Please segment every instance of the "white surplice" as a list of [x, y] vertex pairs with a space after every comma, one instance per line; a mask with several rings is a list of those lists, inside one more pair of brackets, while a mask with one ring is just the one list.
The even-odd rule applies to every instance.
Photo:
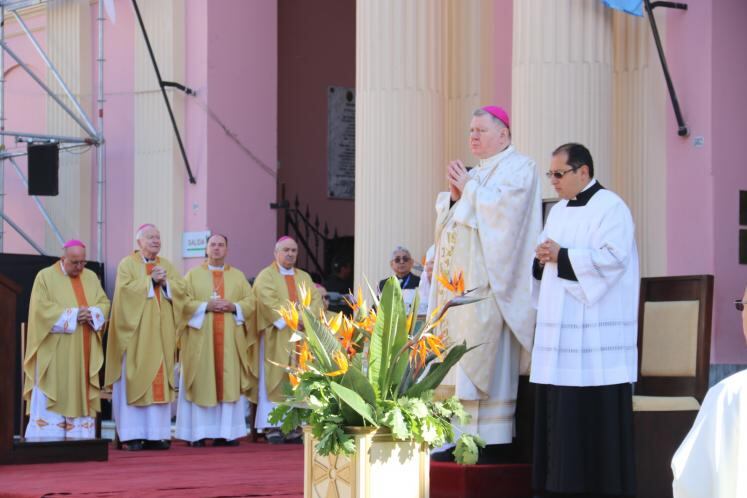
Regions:
[[488, 444], [510, 443], [513, 435], [513, 426], [521, 351], [531, 351], [535, 317], [529, 294], [530, 269], [536, 238], [541, 228], [541, 193], [536, 163], [510, 146], [499, 154], [484, 160], [469, 172], [469, 179], [459, 200], [451, 205], [449, 192], [440, 193], [436, 202], [437, 218], [435, 236], [436, 245], [434, 269], [428, 308], [430, 312], [442, 306], [454, 296], [436, 281], [435, 275], [450, 275], [463, 271], [466, 289], [483, 288], [487, 299], [477, 303], [450, 309], [437, 331], [447, 334], [450, 343], [459, 344], [466, 340], [468, 346], [480, 346], [466, 355], [443, 381], [440, 390], [448, 395], [452, 389], [473, 416], [472, 424]]
[[747, 498], [747, 369], [727, 378], [709, 390], [692, 428], [674, 455], [671, 466], [673, 473], [673, 498]]
[[118, 437], [121, 442], [141, 439], [154, 441], [171, 439], [171, 403], [152, 404], [147, 406], [139, 406], [129, 405], [127, 401], [126, 380], [126, 353], [122, 360], [122, 373], [119, 379], [112, 384], [112, 416], [115, 423]]
[[[537, 240], [538, 244], [549, 238], [568, 250], [568, 258], [578, 281], [559, 278], [557, 263], [546, 263], [540, 283], [533, 278], [532, 293], [538, 305], [537, 323], [532, 360], [531, 382], [563, 386], [599, 386], [635, 382], [637, 377], [637, 324], [640, 275], [632, 215], [620, 196], [601, 188], [583, 206], [569, 206], [569, 200], [561, 200], [552, 208], [543, 231]], [[590, 189], [597, 183], [594, 179], [584, 190]]]

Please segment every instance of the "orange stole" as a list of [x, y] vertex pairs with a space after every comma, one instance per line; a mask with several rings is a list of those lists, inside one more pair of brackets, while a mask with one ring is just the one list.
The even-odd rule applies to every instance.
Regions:
[[[223, 312], [213, 312], [213, 328], [214, 366], [216, 385], [216, 394], [218, 403], [223, 400], [223, 394], [224, 380], [223, 376], [224, 356], [224, 332], [225, 316]], [[213, 283], [213, 287], [215, 291], [221, 299], [225, 298], [223, 271], [212, 271]]]
[[[164, 375], [164, 366], [163, 359], [152, 383], [153, 401], [162, 403], [165, 402]], [[160, 309], [161, 298], [160, 285], [154, 285], [154, 292]], [[146, 274], [150, 276], [156, 263], [146, 263]]]
[[[291, 301], [294, 303], [298, 303], [297, 289], [295, 281], [295, 275], [283, 275], [285, 283], [287, 288], [289, 299]], [[295, 343], [295, 351], [297, 354], [300, 353], [301, 347], [301, 341]]]
[[[82, 324], [83, 330], [84, 378], [86, 389], [86, 415], [90, 415], [90, 363], [91, 341], [91, 336], [92, 330], [86, 321]], [[75, 295], [78, 306], [88, 308], [88, 305], [83, 286], [79, 275], [76, 277], [70, 277], [71, 282]]]

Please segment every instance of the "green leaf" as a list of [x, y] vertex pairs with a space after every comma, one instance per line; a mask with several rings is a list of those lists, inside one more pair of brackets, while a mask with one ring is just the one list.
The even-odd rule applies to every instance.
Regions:
[[348, 388], [336, 383], [332, 383], [331, 386], [332, 391], [346, 404], [358, 413], [364, 419], [374, 426], [378, 427], [378, 425], [374, 418], [374, 414], [371, 406], [367, 404], [359, 394]]
[[[340, 383], [344, 386], [360, 395], [363, 400], [370, 406], [376, 406], [376, 395], [373, 388], [366, 377], [356, 368], [351, 366], [341, 379]], [[342, 403], [341, 410], [346, 420], [346, 425], [351, 425], [356, 426], [363, 425], [362, 417], [351, 407], [347, 403]]]
[[331, 359], [334, 353], [342, 350], [341, 344], [332, 332], [306, 309], [303, 309], [302, 312], [305, 334], [312, 352], [319, 363], [325, 372], [333, 371], [338, 368], [333, 364]]
[[[382, 399], [389, 399], [393, 376], [393, 370], [400, 367], [400, 362], [395, 362], [396, 355], [404, 346], [408, 339], [404, 303], [400, 287], [396, 277], [392, 276], [386, 281], [381, 293], [377, 315], [377, 319], [372, 336], [370, 352], [374, 357], [369, 356], [369, 380], [371, 376], [372, 365], [378, 379], [379, 391]], [[403, 364], [396, 381], [398, 385], [404, 370], [405, 364]]]
[[454, 456], [457, 463], [465, 465], [466, 464], [476, 464], [478, 459], [479, 453], [478, 448], [485, 448], [485, 441], [478, 436], [463, 434], [457, 442], [454, 452]]
[[404, 398], [400, 398], [398, 401], [399, 406], [404, 410], [412, 414], [413, 418], [421, 419], [427, 417], [429, 414], [428, 408], [422, 400], [418, 398], [410, 398], [406, 397]]
[[438, 432], [436, 426], [430, 416], [426, 418], [422, 419], [421, 430], [421, 436], [424, 442], [431, 446], [438, 438]]
[[412, 397], [419, 397], [424, 391], [436, 389], [440, 384], [449, 371], [461, 358], [465, 354], [473, 348], [468, 349], [465, 342], [463, 344], [452, 347], [444, 359], [444, 361], [433, 366], [425, 377], [411, 387], [405, 392], [405, 396]]
[[403, 440], [410, 439], [412, 435], [406, 424], [401, 409], [396, 406], [385, 413], [382, 422], [385, 425], [390, 428], [395, 439]]

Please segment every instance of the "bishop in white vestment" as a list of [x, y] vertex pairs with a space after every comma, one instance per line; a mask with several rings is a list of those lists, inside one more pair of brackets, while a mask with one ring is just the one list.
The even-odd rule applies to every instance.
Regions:
[[639, 290], [639, 266], [631, 213], [621, 198], [603, 187], [593, 178], [593, 160], [588, 150], [580, 144], [566, 144], [555, 150], [548, 175], [561, 200], [552, 208], [538, 242], [533, 268], [533, 296], [538, 307], [530, 381], [536, 384], [533, 487], [538, 492], [603, 494], [613, 496], [635, 495], [635, 483], [632, 438], [632, 384], [637, 378], [637, 317]]
[[[532, 346], [535, 317], [529, 294], [530, 268], [535, 242], [541, 228], [541, 196], [537, 166], [533, 160], [517, 152], [511, 141], [508, 114], [501, 108], [489, 106], [474, 111], [470, 127], [470, 143], [472, 151], [480, 163], [468, 171], [460, 161], [453, 161], [449, 166], [450, 192], [440, 192], [436, 203], [437, 217], [435, 235], [436, 248], [432, 283], [428, 309], [432, 312], [443, 305], [455, 295], [437, 280], [436, 276], [452, 277], [462, 271], [465, 289], [481, 288], [487, 298], [477, 303], [451, 309], [438, 329], [453, 345], [467, 341], [468, 346], [480, 346], [467, 354], [447, 376], [439, 389], [443, 395], [456, 394], [472, 417], [470, 425], [461, 429], [480, 435], [490, 445], [512, 443], [520, 364], [523, 350], [527, 359]], [[490, 461], [488, 450], [481, 463]]]

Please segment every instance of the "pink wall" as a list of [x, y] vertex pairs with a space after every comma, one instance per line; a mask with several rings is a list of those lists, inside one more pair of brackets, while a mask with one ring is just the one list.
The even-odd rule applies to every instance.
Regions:
[[[275, 212], [268, 207], [275, 200], [277, 152], [277, 38], [277, 2], [247, 2], [243, 0], [226, 0], [208, 3], [207, 72], [210, 109], [241, 143], [243, 148], [228, 136], [220, 124], [212, 120], [208, 121], [207, 143], [209, 179], [207, 185], [207, 223], [212, 231], [226, 234], [229, 238], [230, 261], [250, 278], [271, 261], [276, 234], [275, 229]], [[271, 172], [263, 170], [244, 149], [250, 150]]]
[[[46, 133], [46, 94], [11, 57], [2, 51], [5, 59], [5, 127], [6, 131], [16, 131], [34, 133]], [[39, 245], [44, 247], [45, 227], [43, 218], [32, 199], [16, 174], [10, 162], [4, 162], [5, 186], [4, 212]], [[25, 35], [14, 21], [6, 21], [5, 39], [11, 48], [42, 80], [46, 80], [46, 67]], [[37, 253], [9, 224], [4, 223], [4, 240], [3, 251], [9, 253]], [[43, 15], [24, 19], [42, 46], [47, 46], [44, 31], [47, 18]], [[26, 151], [26, 143], [16, 144], [14, 137], [4, 137], [3, 142], [8, 151]], [[27, 176], [25, 156], [14, 159]]]
[[496, 101], [492, 104], [503, 107], [511, 116], [512, 60], [513, 16], [513, 0], [493, 0], [494, 16], [493, 47], [494, 61], [493, 65]]
[[[178, 95], [184, 103], [184, 125], [182, 131], [189, 162], [197, 183], [192, 185], [185, 176], [184, 189], [184, 231], [200, 231], [208, 229], [208, 186], [211, 180], [208, 164], [208, 118], [204, 108], [209, 102], [208, 73], [208, 3], [201, 0], [189, 0], [185, 6], [185, 85], [197, 92], [196, 96]], [[198, 258], [183, 259], [185, 272], [204, 261]]]
[[[322, 225], [327, 222], [331, 236], [336, 228], [339, 235], [352, 235], [354, 231], [354, 200], [328, 199], [327, 194], [327, 96], [328, 86], [355, 87], [355, 2], [348, 0], [319, 0], [312, 2], [301, 0], [286, 0], [279, 3], [278, 154], [280, 162], [279, 183], [285, 185], [287, 199], [292, 201], [297, 194], [304, 210], [308, 203], [313, 217], [318, 215]], [[279, 218], [278, 231], [284, 228]]]
[[745, 161], [744, 136], [744, 124], [747, 113], [747, 70], [744, 51], [747, 46], [747, 32], [744, 28], [744, 23], [747, 19], [747, 3], [742, 0], [721, 0], [713, 2], [712, 59], [711, 63], [712, 81], [712, 125], [714, 188], [714, 216], [713, 220], [715, 251], [715, 283], [714, 304], [716, 336], [713, 345], [713, 357], [717, 363], [747, 363], [747, 347], [741, 331], [741, 315], [734, 309], [733, 300], [741, 297], [747, 284], [747, 265], [738, 265], [738, 202], [739, 190], [747, 190], [747, 165]]
[[[104, 51], [106, 61], [104, 65], [104, 132], [106, 143], [104, 225], [104, 255], [107, 291], [112, 292], [114, 287], [117, 265], [134, 247], [133, 219], [134, 145], [134, 46], [135, 26], [134, 13], [128, 5], [117, 2], [116, 23], [106, 22], [104, 28]], [[92, 243], [89, 258], [95, 259], [96, 221], [95, 183], [92, 187]], [[96, 20], [98, 10], [95, 4], [91, 6], [93, 54], [97, 53]], [[94, 90], [98, 88], [95, 54], [92, 59], [94, 82]], [[95, 155], [92, 164], [96, 168]]]
[[[744, 91], [747, 74], [741, 63], [746, 38], [739, 25], [746, 17], [745, 4], [737, 0], [690, 2], [688, 12], [660, 9], [656, 11], [657, 17], [666, 15], [666, 36], [665, 51], [685, 119], [690, 129], [690, 137], [681, 138], [676, 135], [676, 124], [672, 110], [668, 105], [667, 138], [667, 206], [668, 272], [672, 275], [709, 273], [715, 275], [712, 363], [747, 363], [747, 349], [741, 336], [737, 313], [733, 308], [733, 299], [742, 295], [747, 278], [747, 267], [737, 265], [737, 212], [738, 190], [747, 188], [747, 175], [743, 161], [741, 126], [747, 107]], [[704, 137], [704, 147], [696, 148], [693, 144], [694, 137]]]

